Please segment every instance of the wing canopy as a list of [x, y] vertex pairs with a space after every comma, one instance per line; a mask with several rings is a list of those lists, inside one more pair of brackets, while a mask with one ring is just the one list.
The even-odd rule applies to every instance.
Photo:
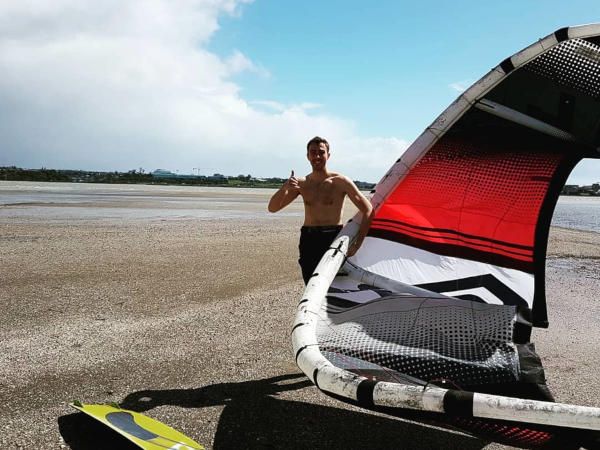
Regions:
[[[429, 139], [418, 139], [375, 188], [375, 193], [381, 197], [365, 243], [352, 263], [369, 272], [446, 295], [489, 303], [518, 305], [530, 307], [534, 326], [548, 326], [545, 299], [545, 256], [550, 222], [560, 191], [573, 167], [584, 157], [599, 157], [600, 113], [600, 51], [597, 38], [564, 40], [518, 66], [513, 62], [523, 60], [517, 54], [471, 88], [424, 133]], [[507, 73], [499, 77], [500, 68]]]

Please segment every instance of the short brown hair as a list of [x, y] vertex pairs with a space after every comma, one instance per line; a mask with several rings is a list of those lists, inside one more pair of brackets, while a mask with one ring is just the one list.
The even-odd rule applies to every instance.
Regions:
[[323, 138], [318, 136], [316, 136], [310, 140], [307, 144], [307, 153], [311, 144], [315, 144], [320, 145], [321, 143], [325, 144], [328, 154], [329, 152], [329, 144], [326, 139]]

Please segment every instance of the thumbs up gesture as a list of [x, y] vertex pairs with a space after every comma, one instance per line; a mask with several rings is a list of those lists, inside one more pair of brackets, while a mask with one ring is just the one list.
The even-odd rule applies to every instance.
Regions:
[[296, 191], [300, 191], [300, 189], [298, 181], [294, 174], [294, 170], [291, 170], [291, 174], [288, 180], [288, 184], [291, 189]]

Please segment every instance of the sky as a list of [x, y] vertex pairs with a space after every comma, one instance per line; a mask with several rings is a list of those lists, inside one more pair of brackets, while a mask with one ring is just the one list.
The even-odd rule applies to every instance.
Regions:
[[[331, 145], [329, 168], [361, 181], [377, 182], [400, 155], [462, 91], [510, 55], [562, 27], [600, 21], [599, 1], [507, 0], [497, 2], [467, 1], [413, 1], [301, 0], [1, 0], [0, 9], [0, 166], [111, 171], [166, 169], [182, 174], [250, 175], [261, 177], [288, 177], [292, 169], [297, 175], [309, 172], [305, 143], [316, 134], [327, 138]], [[600, 181], [600, 160], [583, 160], [571, 174], [568, 183], [585, 184]]]

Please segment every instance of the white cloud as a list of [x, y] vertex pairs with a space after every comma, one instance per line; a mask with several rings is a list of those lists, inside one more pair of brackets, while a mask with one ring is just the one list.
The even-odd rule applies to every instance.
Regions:
[[254, 101], [249, 101], [250, 106], [256, 106], [263, 107], [267, 109], [272, 111], [283, 112], [288, 111], [303, 112], [323, 107], [323, 104], [315, 103], [305, 102], [298, 104], [286, 105], [282, 103], [273, 101], [265, 100], [258, 100]]
[[462, 80], [464, 81], [459, 81], [451, 83], [448, 86], [453, 90], [457, 92], [461, 92], [461, 93], [471, 86], [474, 82], [471, 80]]
[[291, 167], [301, 173], [309, 167], [305, 157], [305, 142], [316, 134], [326, 136], [336, 150], [331, 166], [356, 179], [376, 182], [406, 145], [395, 139], [359, 140], [351, 122], [319, 112], [320, 104], [304, 102], [288, 105], [269, 99], [251, 102], [242, 97], [240, 87], [230, 80], [231, 75], [246, 71], [268, 79], [269, 71], [252, 61], [239, 50], [233, 50], [229, 56], [222, 57], [207, 50], [207, 44], [219, 27], [218, 19], [221, 14], [238, 15], [244, 0], [105, 0], [100, 2], [79, 0], [3, 0], [0, 5], [0, 134], [3, 138], [0, 165], [107, 170], [125, 170], [142, 167], [148, 170], [163, 168], [191, 173], [193, 167], [213, 167], [226, 174], [249, 173], [260, 176], [286, 176]]
[[[380, 179], [402, 154], [408, 147], [407, 142], [396, 138], [371, 138], [367, 139], [351, 138], [347, 138], [340, 136], [339, 142], [331, 146], [331, 153], [330, 166], [335, 169], [339, 169], [343, 173], [353, 173], [353, 179], [363, 181], [378, 182]], [[373, 174], [377, 174], [377, 177], [373, 178]]]
[[236, 50], [225, 62], [230, 74], [233, 74], [245, 71], [249, 71], [254, 72], [265, 78], [270, 78], [271, 74], [264, 67], [256, 65], [244, 55], [240, 51]]
[[298, 109], [304, 111], [310, 110], [313, 109], [317, 109], [323, 107], [323, 105], [318, 103], [304, 102], [293, 106], [294, 109]]
[[282, 112], [286, 109], [285, 105], [281, 103], [273, 101], [265, 100], [258, 100], [254, 101], [250, 101], [249, 104], [253, 106], [265, 107], [266, 109]]

